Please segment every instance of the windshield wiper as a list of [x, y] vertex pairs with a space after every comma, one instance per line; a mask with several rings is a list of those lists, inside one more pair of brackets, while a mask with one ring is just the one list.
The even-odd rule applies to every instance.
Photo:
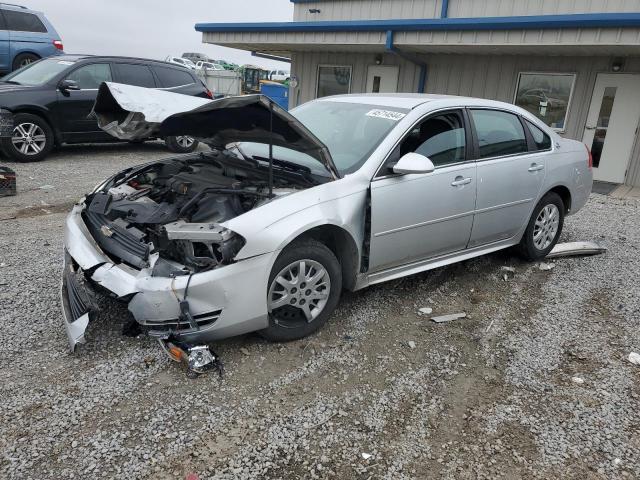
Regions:
[[[303, 172], [310, 175], [312, 171], [309, 167], [292, 162], [285, 160], [273, 158], [273, 163], [280, 166], [296, 171]], [[251, 158], [262, 161], [269, 162], [269, 158], [253, 155]]]

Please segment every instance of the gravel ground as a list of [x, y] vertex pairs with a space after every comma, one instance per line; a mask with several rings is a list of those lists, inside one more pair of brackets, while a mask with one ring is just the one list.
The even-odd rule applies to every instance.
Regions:
[[[636, 277], [640, 267], [640, 203], [593, 195], [584, 210], [567, 219], [563, 240], [597, 240], [609, 249], [606, 254], [587, 258], [558, 259], [552, 271], [543, 271], [506, 251], [345, 295], [329, 325], [310, 338], [286, 344], [273, 344], [251, 335], [220, 342], [215, 348], [227, 365], [224, 380], [208, 374], [192, 380], [149, 339], [120, 336], [124, 307], [104, 302], [105, 311], [88, 331], [89, 343], [70, 356], [59, 310], [58, 291], [64, 213], [59, 213], [110, 172], [167, 154], [159, 145], [66, 148], [42, 164], [8, 164], [17, 170], [21, 194], [0, 203], [0, 266], [0, 477], [14, 479], [113, 478], [181, 479], [193, 471], [200, 479], [284, 478], [640, 478], [640, 368], [626, 360], [630, 351], [640, 352], [640, 289]], [[436, 314], [467, 311], [467, 319], [438, 325], [417, 314], [418, 307], [431, 306]], [[501, 266], [516, 267], [505, 281]]]

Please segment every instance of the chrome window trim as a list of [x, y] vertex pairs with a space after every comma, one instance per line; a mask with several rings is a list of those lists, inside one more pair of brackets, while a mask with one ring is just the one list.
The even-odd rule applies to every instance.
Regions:
[[575, 90], [577, 76], [577, 72], [543, 71], [518, 71], [518, 77], [515, 89], [512, 103], [516, 106], [518, 106], [516, 103], [518, 91], [520, 84], [521, 78], [523, 74], [538, 75], [555, 75], [572, 76], [572, 81], [564, 119], [563, 122], [563, 128], [560, 129], [551, 127], [545, 124], [549, 128], [558, 133], [565, 133], [567, 129], [567, 121]]
[[[468, 108], [463, 106], [456, 106], [443, 107], [429, 112], [417, 120], [402, 134], [400, 139], [398, 139], [379, 165], [371, 181], [371, 182], [392, 177], [400, 176], [403, 174], [397, 174], [393, 173], [382, 176], [378, 176], [381, 170], [386, 163], [390, 156], [404, 139], [406, 135], [420, 123], [432, 115], [447, 111], [460, 110], [461, 115], [463, 109]], [[474, 159], [471, 159], [446, 165], [436, 166], [434, 171], [453, 166], [466, 164], [474, 162]], [[465, 144], [466, 142], [466, 135], [467, 133], [465, 129]], [[466, 155], [469, 152], [465, 152]]]
[[318, 97], [319, 85], [319, 78], [320, 68], [325, 67], [344, 68], [348, 68], [350, 73], [349, 74], [349, 82], [347, 94], [350, 94], [353, 80], [353, 65], [349, 64], [318, 64], [316, 71], [316, 80], [315, 99], [324, 97]]

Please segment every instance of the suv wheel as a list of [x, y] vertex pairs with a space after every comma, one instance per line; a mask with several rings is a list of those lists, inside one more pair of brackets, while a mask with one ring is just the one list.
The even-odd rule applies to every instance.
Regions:
[[528, 260], [533, 261], [539, 260], [545, 257], [553, 248], [556, 244], [561, 234], [563, 226], [565, 211], [564, 203], [558, 194], [553, 192], [549, 192], [540, 200], [534, 209], [526, 230], [519, 245], [519, 249], [522, 255]]
[[25, 162], [38, 161], [42, 160], [49, 154], [53, 147], [54, 141], [52, 129], [43, 118], [31, 114], [21, 113], [14, 116], [14, 130], [11, 138], [1, 138], [0, 143], [5, 154], [10, 158], [16, 161]]
[[16, 70], [23, 67], [28, 65], [40, 59], [40, 57], [34, 54], [30, 53], [22, 53], [24, 54], [17, 55], [14, 59], [12, 66], [12, 70]]
[[199, 142], [192, 137], [186, 136], [171, 136], [165, 138], [165, 144], [169, 150], [175, 153], [190, 153], [194, 151], [198, 146]]
[[342, 287], [342, 276], [339, 262], [331, 250], [323, 244], [315, 240], [307, 239], [293, 244], [282, 252], [272, 268], [267, 293], [267, 302], [270, 326], [258, 333], [265, 338], [274, 341], [290, 341], [304, 337], [314, 332], [325, 324], [338, 303]]

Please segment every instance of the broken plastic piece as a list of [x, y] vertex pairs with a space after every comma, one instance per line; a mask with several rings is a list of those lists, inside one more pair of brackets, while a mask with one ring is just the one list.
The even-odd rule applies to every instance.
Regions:
[[538, 266], [539, 270], [544, 271], [549, 271], [555, 267], [555, 264], [551, 263], [539, 263]]
[[423, 307], [418, 310], [419, 315], [428, 315], [432, 313], [433, 309], [429, 307]]
[[604, 253], [607, 249], [594, 242], [584, 241], [578, 242], [569, 242], [556, 244], [556, 245], [547, 256], [547, 258], [551, 258], [582, 255], [594, 255]]
[[584, 379], [581, 377], [575, 376], [571, 378], [572, 382], [578, 384], [582, 384], [584, 383]]
[[367, 460], [372, 457], [372, 454], [367, 453], [363, 452], [362, 451], [361, 455], [364, 460]]
[[187, 367], [189, 376], [196, 376], [210, 370], [214, 369], [218, 371], [220, 378], [223, 378], [224, 366], [218, 355], [214, 352], [206, 345], [201, 345], [189, 347], [178, 345], [166, 339], [159, 339], [161, 346], [171, 359], [177, 362], [184, 363]]
[[640, 354], [639, 354], [635, 352], [631, 352], [628, 357], [629, 362], [630, 362], [636, 365], [640, 366]]
[[450, 314], [439, 316], [432, 317], [431, 320], [437, 323], [443, 323], [448, 322], [459, 319], [466, 318], [466, 313], [462, 312], [460, 313]]
[[501, 269], [503, 271], [511, 273], [515, 273], [515, 268], [510, 266], [502, 266]]

